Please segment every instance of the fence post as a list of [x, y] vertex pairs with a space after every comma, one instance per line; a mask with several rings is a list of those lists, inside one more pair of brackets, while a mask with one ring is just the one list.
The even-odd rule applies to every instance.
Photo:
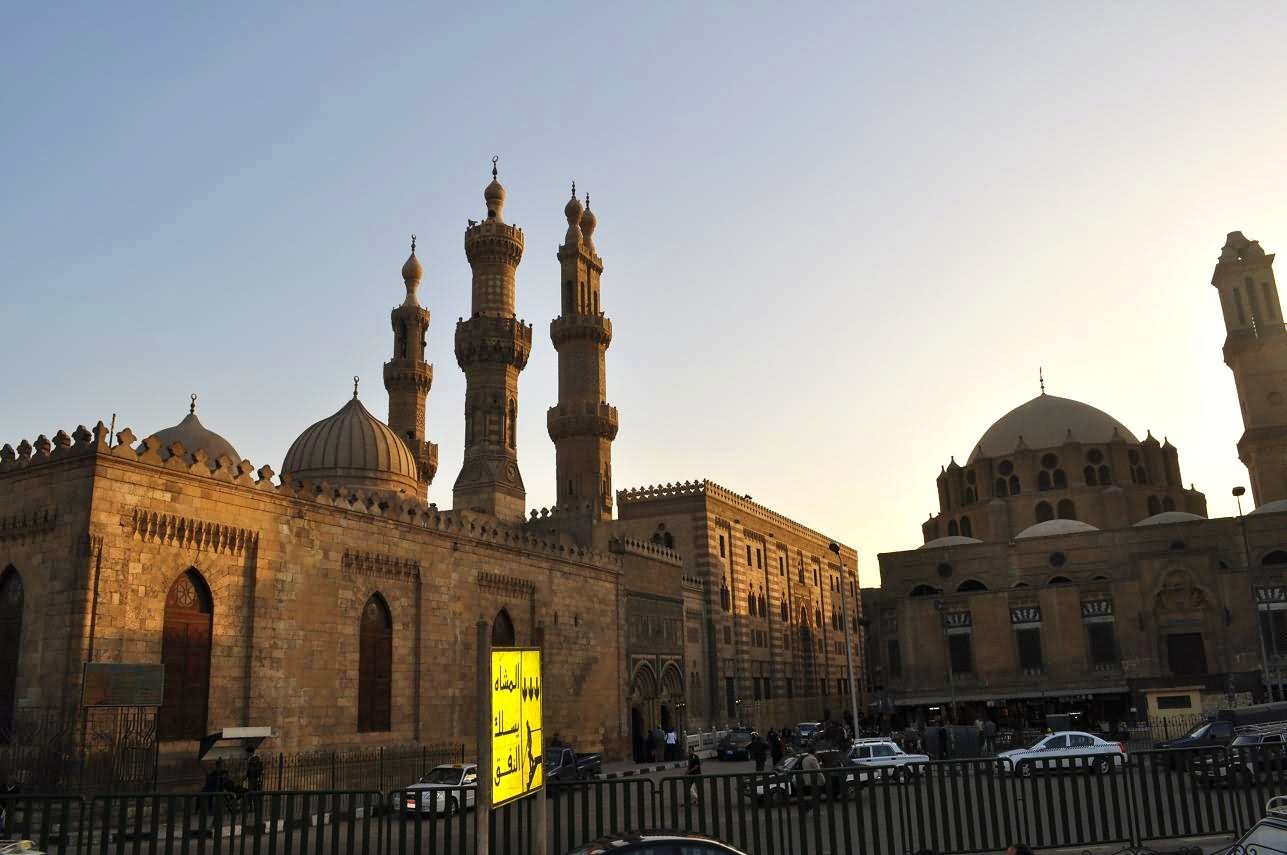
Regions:
[[284, 754], [279, 751], [278, 756], [278, 766], [277, 789], [280, 791], [285, 789], [284, 784]]
[[336, 790], [336, 775], [337, 753], [334, 749], [332, 753], [330, 771], [330, 790]]
[[379, 751], [379, 786], [376, 788], [383, 792], [384, 790], [384, 755], [383, 746], [380, 746]]

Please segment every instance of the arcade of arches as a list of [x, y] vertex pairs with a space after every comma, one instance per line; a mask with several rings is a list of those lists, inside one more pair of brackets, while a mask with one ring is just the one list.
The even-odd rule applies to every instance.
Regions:
[[630, 708], [630, 735], [633, 757], [639, 763], [662, 758], [648, 756], [648, 735], [658, 730], [663, 734], [673, 729], [680, 733], [686, 732], [685, 712], [686, 708], [683, 677], [676, 662], [667, 660], [661, 667], [661, 676], [658, 680], [655, 663], [644, 661], [635, 665], [628, 700]]

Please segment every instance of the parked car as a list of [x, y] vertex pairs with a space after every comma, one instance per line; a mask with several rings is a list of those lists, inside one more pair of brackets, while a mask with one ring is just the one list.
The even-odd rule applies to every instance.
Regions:
[[1173, 739], [1156, 742], [1153, 747], [1157, 749], [1192, 749], [1217, 747], [1227, 745], [1234, 738], [1235, 724], [1232, 720], [1219, 719], [1198, 724], [1185, 734]]
[[717, 759], [724, 760], [749, 759], [749, 746], [751, 742], [752, 729], [747, 727], [736, 727], [729, 730], [721, 739], [717, 746], [716, 753]]
[[640, 831], [602, 837], [570, 852], [566, 855], [614, 855], [621, 853], [631, 853], [635, 855], [674, 855], [681, 852], [685, 855], [746, 855], [739, 850], [714, 838], [699, 833], [656, 831]]
[[1066, 731], [1040, 737], [1028, 747], [1009, 750], [996, 755], [999, 769], [1027, 778], [1037, 771], [1060, 771], [1068, 769], [1087, 767], [1095, 774], [1106, 774], [1125, 764], [1126, 750], [1124, 744], [1105, 740], [1087, 733], [1076, 731]]
[[[765, 776], [752, 776], [743, 779], [742, 792], [762, 802], [782, 803], [791, 799], [812, 794], [810, 776], [802, 771], [803, 754], [794, 754], [787, 757]], [[827, 793], [832, 798], [842, 798], [854, 787], [856, 780], [844, 751], [820, 751], [815, 753], [821, 768], [819, 774], [824, 776]]]
[[1266, 806], [1265, 815], [1240, 838], [1228, 847], [1216, 851], [1215, 855], [1252, 855], [1252, 853], [1276, 853], [1287, 852], [1287, 797], [1279, 796], [1270, 799]]
[[923, 765], [931, 761], [927, 754], [908, 754], [890, 738], [868, 738], [856, 740], [850, 749], [847, 756], [848, 762], [862, 771], [857, 773], [859, 781], [878, 780], [905, 781], [915, 776]]
[[822, 734], [823, 730], [823, 726], [821, 722], [813, 721], [815, 722], [801, 722], [796, 727], [801, 747], [810, 747]]
[[451, 816], [461, 811], [461, 798], [466, 809], [474, 805], [477, 786], [477, 764], [452, 764], [437, 766], [405, 790], [405, 812], [410, 813], [425, 813]]
[[564, 783], [592, 779], [598, 776], [602, 770], [602, 756], [597, 753], [576, 753], [571, 747], [550, 747], [545, 750], [544, 766], [545, 782], [550, 783]]
[[1240, 786], [1263, 784], [1282, 779], [1287, 768], [1287, 756], [1284, 752], [1284, 743], [1287, 729], [1274, 729], [1239, 734], [1226, 749], [1213, 752], [1195, 758], [1191, 764], [1191, 770], [1195, 778], [1209, 787], [1225, 783]]

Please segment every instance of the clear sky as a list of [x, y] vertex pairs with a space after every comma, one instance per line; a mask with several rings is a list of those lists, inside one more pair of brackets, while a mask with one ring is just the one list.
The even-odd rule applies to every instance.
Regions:
[[570, 181], [591, 192], [604, 264], [603, 305], [614, 324], [607, 393], [622, 415], [613, 461], [617, 488], [708, 477], [858, 547], [865, 583], [877, 582], [876, 553], [918, 546], [921, 523], [936, 506], [934, 477], [953, 453], [962, 461], [990, 422], [1036, 393], [1040, 365], [1051, 393], [1083, 400], [1178, 445], [1184, 477], [1208, 494], [1211, 515], [1232, 513], [1231, 486], [1248, 483], [1234, 446], [1242, 430], [1210, 273], [1227, 231], [1240, 229], [1271, 251], [1287, 250], [1287, 3], [1125, 3], [675, 4], [28, 4], [8, 9], [0, 35], [0, 251], [5, 379], [0, 395], [0, 442], [117, 418], [141, 437], [180, 420], [194, 391], [201, 418], [257, 466], [279, 464], [295, 435], [342, 406], [358, 373], [368, 408], [387, 416], [380, 364], [392, 354], [388, 310], [400, 300], [409, 233], [419, 234], [434, 381], [427, 430], [442, 452], [430, 499], [448, 507], [463, 442], [463, 377], [453, 359], [454, 320], [468, 312], [469, 272], [461, 242], [467, 218], [481, 218], [491, 156], [499, 153], [507, 219], [526, 229], [526, 256], [519, 270], [518, 313], [535, 325], [534, 352], [521, 380], [519, 456], [532, 508], [553, 502], [553, 454], [543, 414], [557, 397], [548, 321], [558, 313], [557, 248]]

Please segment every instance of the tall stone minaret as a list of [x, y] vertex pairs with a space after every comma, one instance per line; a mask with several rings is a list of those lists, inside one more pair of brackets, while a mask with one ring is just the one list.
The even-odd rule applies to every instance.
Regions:
[[1219, 293], [1227, 334], [1223, 349], [1225, 361], [1234, 375], [1245, 431], [1238, 443], [1239, 457], [1248, 469], [1255, 505], [1287, 498], [1287, 336], [1272, 267], [1274, 255], [1265, 253], [1256, 241], [1249, 241], [1240, 231], [1229, 233], [1211, 280]]
[[517, 463], [518, 376], [530, 355], [532, 328], [515, 317], [515, 276], [524, 248], [523, 231], [504, 222], [502, 215], [505, 191], [497, 179], [496, 158], [493, 158], [492, 182], [485, 188], [486, 219], [478, 223], [471, 221], [465, 233], [465, 251], [472, 270], [472, 315], [458, 322], [455, 340], [456, 360], [466, 375], [464, 462], [453, 487], [454, 507], [478, 510], [502, 518], [521, 521], [525, 512], [525, 489]]
[[404, 302], [390, 312], [394, 336], [394, 356], [383, 367], [384, 384], [389, 396], [389, 426], [406, 441], [418, 464], [421, 497], [425, 496], [438, 467], [438, 445], [425, 440], [426, 400], [433, 378], [433, 367], [425, 361], [425, 339], [430, 320], [430, 313], [418, 303], [417, 292], [424, 271], [415, 253], [416, 238], [411, 236], [411, 253], [401, 270], [406, 290]]
[[612, 326], [600, 306], [600, 278], [604, 267], [591, 239], [597, 222], [589, 206], [588, 194], [584, 208], [576, 197], [574, 183], [572, 197], [564, 208], [568, 226], [564, 243], [556, 253], [561, 265], [561, 315], [550, 323], [551, 340], [558, 353], [559, 372], [558, 377], [559, 403], [547, 411], [547, 430], [556, 447], [556, 492], [558, 506], [586, 513], [598, 520], [612, 519], [611, 444], [618, 431], [618, 411], [607, 403], [605, 355], [612, 338]]

